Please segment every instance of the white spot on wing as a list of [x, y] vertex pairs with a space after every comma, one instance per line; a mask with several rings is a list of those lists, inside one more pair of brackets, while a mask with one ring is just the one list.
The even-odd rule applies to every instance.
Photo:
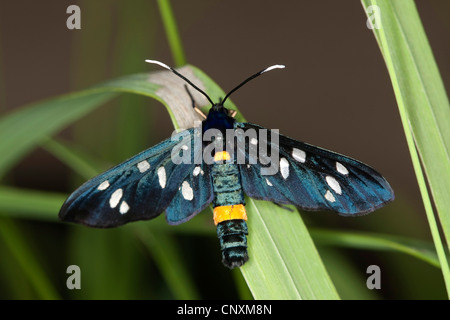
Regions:
[[326, 181], [327, 183], [336, 193], [341, 194], [342, 194], [342, 191], [339, 183], [335, 178], [330, 176], [326, 176]]
[[111, 208], [115, 208], [118, 204], [120, 200], [121, 199], [123, 194], [123, 190], [120, 188], [113, 192], [110, 198], [109, 203]]
[[158, 167], [157, 173], [159, 181], [160, 186], [164, 189], [166, 185], [166, 172], [164, 167], [160, 167], [159, 169]]
[[293, 158], [297, 161], [304, 163], [306, 159], [306, 153], [302, 150], [295, 148], [293, 148], [292, 153]]
[[328, 189], [324, 196], [325, 198], [326, 199], [331, 202], [335, 202], [336, 201], [334, 196], [333, 195]]
[[268, 186], [273, 186], [271, 182], [266, 178], [266, 182]]
[[187, 181], [184, 181], [182, 185], [182, 194], [185, 200], [191, 201], [193, 198], [193, 190], [190, 185]]
[[106, 190], [110, 185], [108, 180], [106, 180], [100, 184], [97, 189], [100, 190]]
[[201, 172], [202, 171], [200, 166], [196, 166], [194, 170], [193, 169], [193, 174], [194, 176], [198, 176]]
[[347, 168], [345, 166], [338, 162], [336, 162], [336, 168], [338, 172], [344, 175], [347, 175], [349, 172]]
[[124, 214], [128, 212], [130, 208], [128, 204], [124, 201], [123, 200], [120, 206], [119, 211], [122, 214]]
[[138, 163], [137, 166], [137, 167], [141, 173], [144, 173], [146, 171], [150, 168], [150, 163], [149, 165], [148, 161], [144, 160], [144, 161]]
[[281, 174], [285, 180], [286, 179], [287, 179], [289, 175], [289, 162], [285, 159], [287, 158], [281, 158], [280, 161], [280, 168]]

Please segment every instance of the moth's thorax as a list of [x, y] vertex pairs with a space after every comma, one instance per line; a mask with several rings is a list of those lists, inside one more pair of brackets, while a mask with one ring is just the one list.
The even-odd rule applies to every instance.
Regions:
[[202, 123], [203, 133], [209, 129], [217, 129], [221, 131], [225, 137], [226, 129], [233, 129], [235, 120], [231, 117], [230, 117], [228, 113], [228, 109], [224, 108], [222, 105], [216, 104], [210, 110], [206, 119]]

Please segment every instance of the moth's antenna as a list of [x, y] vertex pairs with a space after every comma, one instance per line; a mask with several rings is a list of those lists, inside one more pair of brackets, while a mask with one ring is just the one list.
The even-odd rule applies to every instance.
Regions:
[[194, 88], [205, 96], [212, 105], [214, 105], [215, 104], [209, 96], [203, 91], [195, 85], [188, 79], [182, 75], [173, 68], [159, 61], [153, 60], [145, 60], [145, 62], [146, 62], [159, 65], [160, 66], [171, 71], [179, 77], [181, 78], [189, 84]]
[[270, 71], [274, 69], [281, 69], [285, 68], [285, 65], [273, 65], [262, 70], [251, 76], [245, 80], [240, 84], [230, 91], [225, 97], [222, 102], [222, 106], [223, 104], [229, 96], [241, 87], [251, 80], [257, 77], [266, 72]]

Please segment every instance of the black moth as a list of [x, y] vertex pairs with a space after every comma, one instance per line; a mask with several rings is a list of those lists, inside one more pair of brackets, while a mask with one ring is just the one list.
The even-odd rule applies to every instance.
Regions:
[[[200, 128], [187, 129], [88, 181], [71, 194], [60, 210], [59, 217], [63, 220], [101, 228], [120, 226], [131, 221], [152, 219], [165, 211], [166, 219], [169, 224], [176, 225], [187, 221], [211, 204], [214, 208], [214, 218], [221, 247], [223, 264], [229, 268], [240, 267], [248, 260], [246, 215], [244, 194], [250, 197], [273, 202], [280, 205], [289, 204], [305, 210], [329, 210], [348, 216], [367, 214], [393, 200], [393, 191], [387, 181], [377, 172], [370, 167], [354, 159], [280, 135], [273, 135], [274, 131], [253, 124], [237, 122], [234, 118], [235, 112], [224, 107], [224, 103], [233, 92], [252, 79], [270, 70], [285, 67], [280, 65], [275, 65], [254, 74], [228, 93], [222, 101], [215, 103], [200, 89], [174, 69], [158, 61], [146, 60], [170, 70], [204, 95], [212, 105]], [[262, 147], [277, 156], [275, 163], [254, 150]], [[187, 154], [190, 161], [174, 164], [174, 155]], [[230, 150], [227, 136], [228, 132], [243, 133], [234, 135], [235, 145]], [[202, 138], [211, 129], [218, 134], [207, 143]], [[204, 160], [205, 149], [211, 147], [210, 160]], [[202, 143], [196, 148], [194, 141], [200, 137]], [[274, 163], [277, 170], [266, 174]], [[246, 133], [251, 131], [257, 134], [251, 137]]]

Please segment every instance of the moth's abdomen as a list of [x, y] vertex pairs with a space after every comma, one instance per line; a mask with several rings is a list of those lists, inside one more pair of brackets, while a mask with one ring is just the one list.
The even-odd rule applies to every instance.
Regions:
[[211, 171], [213, 182], [213, 188], [214, 194], [213, 207], [226, 206], [238, 204], [245, 204], [240, 175], [239, 169], [237, 165], [232, 163], [225, 163], [221, 164], [213, 164]]
[[223, 221], [217, 224], [217, 231], [222, 253], [222, 263], [229, 268], [241, 267], [248, 260], [247, 245], [247, 240], [248, 230], [247, 225], [244, 219], [233, 219]]
[[[247, 246], [247, 240], [248, 230], [246, 222], [247, 218], [245, 207], [244, 194], [242, 188], [240, 173], [237, 165], [229, 162], [227, 163], [217, 163], [212, 166], [211, 173], [213, 181], [214, 201], [213, 199], [214, 213], [214, 222], [217, 227], [217, 231], [222, 253], [222, 263], [229, 268], [241, 267], [248, 259]], [[230, 160], [230, 155], [226, 152], [218, 152], [215, 156], [215, 161], [225, 161]]]

